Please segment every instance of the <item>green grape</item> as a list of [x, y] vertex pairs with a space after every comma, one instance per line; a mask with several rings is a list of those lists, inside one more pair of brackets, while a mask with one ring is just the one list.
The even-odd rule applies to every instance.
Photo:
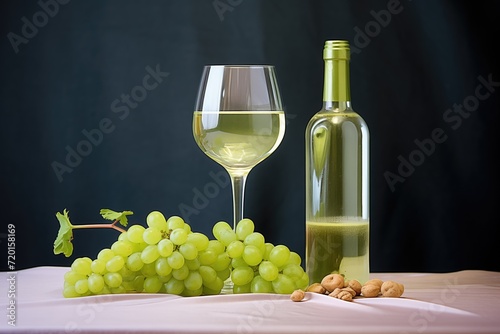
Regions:
[[217, 275], [220, 279], [224, 281], [230, 277], [231, 273], [231, 269], [228, 267], [226, 267], [226, 268], [220, 271], [216, 271]]
[[245, 247], [245, 248], [242, 255], [243, 260], [250, 266], [255, 266], [259, 264], [262, 260], [262, 253], [260, 249], [253, 245], [249, 245]]
[[179, 248], [179, 252], [183, 255], [186, 260], [193, 260], [198, 257], [198, 252], [197, 247], [190, 243], [183, 243]]
[[167, 221], [168, 229], [173, 230], [179, 228], [183, 229], [185, 224], [184, 220], [180, 217], [176, 216], [171, 216]]
[[159, 241], [158, 245], [157, 245], [160, 256], [167, 257], [171, 255], [173, 251], [174, 247], [173, 243], [168, 239], [163, 239]]
[[254, 273], [252, 268], [248, 267], [239, 267], [234, 269], [231, 273], [231, 278], [232, 282], [236, 285], [241, 285], [239, 286], [245, 285], [251, 282], [254, 277]]
[[98, 293], [96, 294], [101, 295], [109, 294], [111, 293], [110, 288], [105, 285], [103, 289]]
[[160, 231], [167, 231], [168, 227], [167, 222], [163, 214], [159, 211], [153, 211], [148, 214], [146, 218], [146, 222], [149, 227], [154, 228]]
[[120, 235], [119, 235], [117, 240], [119, 241], [123, 241], [127, 240], [128, 242], [128, 237], [127, 232], [121, 232]]
[[75, 284], [75, 290], [78, 294], [82, 295], [88, 292], [88, 280], [86, 279], [80, 279], [82, 280], [78, 280]]
[[183, 227], [183, 228], [188, 234], [192, 233], [191, 226], [189, 224], [185, 223]]
[[146, 228], [143, 234], [143, 239], [147, 244], [152, 245], [156, 245], [162, 238], [162, 236], [161, 231], [156, 228], [151, 227], [147, 227], [149, 228]]
[[186, 279], [189, 273], [189, 270], [187, 266], [185, 265], [184, 264], [181, 268], [172, 270], [172, 276], [176, 279], [181, 281]]
[[217, 295], [220, 294], [221, 290], [213, 290], [209, 288], [204, 285], [203, 287], [202, 294], [205, 296], [213, 295]]
[[135, 243], [140, 243], [144, 242], [143, 238], [143, 234], [145, 230], [145, 228], [141, 225], [133, 225], [128, 228], [127, 233], [128, 240]]
[[293, 264], [298, 265], [300, 266], [302, 261], [300, 255], [298, 253], [291, 251], [290, 254], [290, 256], [286, 264]]
[[225, 269], [229, 266], [231, 262], [231, 258], [229, 256], [226, 252], [223, 253], [218, 255], [217, 260], [212, 264], [211, 265], [216, 271], [220, 271]]
[[199, 269], [198, 269], [201, 276], [204, 284], [213, 282], [218, 276], [216, 270], [209, 266], [200, 266]]
[[304, 272], [303, 268], [301, 266], [294, 264], [288, 264], [283, 267], [282, 272], [285, 275], [289, 277], [295, 281], [298, 280], [303, 277]]
[[216, 262], [218, 254], [213, 250], [211, 249], [207, 249], [198, 253], [198, 258], [201, 265], [210, 265]]
[[199, 290], [201, 287], [202, 289], [203, 281], [201, 274], [197, 271], [189, 271], [189, 275], [185, 278], [184, 283], [186, 289], [189, 290], [195, 290], [193, 291]]
[[260, 276], [258, 275], [253, 278], [253, 279], [251, 283], [251, 292], [254, 293], [273, 293], [274, 291], [273, 286], [271, 282], [266, 280]]
[[71, 298], [80, 297], [80, 294], [77, 293], [74, 285], [72, 285], [64, 288], [63, 292], [63, 296], [66, 298]]
[[115, 288], [110, 288], [110, 292], [113, 294], [122, 294], [126, 293], [126, 290], [123, 285], [121, 285]]
[[273, 289], [275, 293], [282, 294], [291, 294], [296, 288], [295, 282], [292, 279], [285, 275], [281, 274], [279, 274], [277, 278], [273, 281], [272, 282]]
[[123, 280], [121, 275], [118, 273], [114, 272], [111, 272], [107, 273], [103, 276], [105, 284], [110, 288], [115, 288], [119, 287], [122, 283]]
[[98, 253], [97, 258], [98, 259], [104, 261], [105, 263], [107, 262], [116, 255], [112, 250], [108, 248], [104, 248]]
[[115, 273], [121, 269], [122, 269], [125, 264], [125, 260], [119, 255], [115, 255], [107, 262], [106, 263], [106, 270], [112, 273]]
[[210, 249], [216, 252], [217, 255], [222, 253], [225, 251], [225, 247], [220, 241], [216, 240], [209, 240], [209, 244], [207, 248], [208, 249]]
[[246, 246], [251, 245], [255, 246], [260, 249], [264, 247], [265, 245], [265, 239], [263, 235], [261, 233], [257, 232], [254, 232], [250, 234], [244, 239], [244, 243]]
[[75, 272], [81, 275], [88, 275], [92, 272], [91, 267], [91, 263], [90, 263], [86, 260], [83, 258], [78, 258], [76, 259], [75, 259], [71, 266], [71, 269]]
[[125, 281], [130, 281], [134, 279], [136, 275], [136, 272], [134, 272], [129, 269], [128, 269], [126, 265], [124, 265], [118, 272], [122, 277], [124, 282]]
[[224, 286], [224, 280], [218, 277], [215, 277], [217, 278], [213, 281], [209, 282], [203, 282], [204, 286], [211, 290], [220, 292]]
[[251, 291], [251, 285], [249, 282], [248, 284], [242, 285], [236, 285], [236, 283], [233, 287], [233, 293], [235, 294], [250, 293]]
[[178, 269], [182, 267], [184, 265], [185, 261], [184, 256], [183, 258], [182, 254], [177, 251], [174, 251], [167, 259], [168, 263], [172, 269]]
[[223, 229], [219, 231], [219, 236], [218, 240], [225, 246], [227, 246], [232, 242], [237, 240], [236, 233], [232, 230]]
[[269, 260], [269, 257], [270, 253], [274, 247], [275, 246], [271, 243], [266, 242], [265, 245], [265, 251], [263, 257], [264, 260]]
[[122, 284], [123, 287], [125, 288], [126, 292], [135, 292], [134, 284], [135, 276], [133, 281], [124, 281]]
[[170, 234], [170, 239], [173, 243], [175, 245], [181, 245], [185, 243], [187, 239], [187, 233], [184, 229], [180, 228], [175, 228]]
[[226, 230], [232, 230], [231, 226], [226, 222], [222, 221], [220, 221], [213, 225], [212, 232], [215, 238], [220, 241], [220, 235], [221, 231]]
[[188, 268], [190, 270], [198, 270], [200, 266], [200, 260], [199, 262], [198, 258], [196, 258], [192, 260], [186, 260], [185, 258], [185, 264]]
[[259, 266], [259, 273], [260, 277], [267, 281], [272, 281], [274, 280], [278, 277], [279, 271], [278, 267], [271, 262], [269, 261], [262, 261]]
[[141, 252], [148, 246], [150, 245], [143, 241], [139, 243], [133, 243], [133, 253], [136, 252]]
[[304, 272], [304, 273], [301, 278], [295, 281], [296, 287], [298, 289], [306, 290], [306, 289], [309, 285], [309, 278], [308, 274]]
[[155, 262], [152, 263], [144, 264], [140, 271], [143, 276], [148, 277], [154, 276], [157, 275], [156, 271]]
[[106, 270], [109, 272], [117, 272], [124, 266], [125, 262], [123, 257], [119, 255], [115, 255], [114, 257], [109, 260], [106, 264]]
[[151, 276], [153, 277], [149, 277], [145, 278], [143, 285], [144, 292], [149, 293], [155, 293], [159, 292], [162, 286], [162, 283], [158, 276]]
[[86, 275], [83, 275], [76, 272], [72, 270], [69, 271], [64, 274], [64, 281], [72, 285], [74, 285], [78, 280], [86, 278]]
[[200, 251], [206, 250], [209, 244], [209, 240], [208, 237], [201, 233], [197, 232], [192, 232], [194, 233], [189, 233], [187, 238], [186, 243], [191, 243], [196, 246], [197, 250]]
[[248, 266], [248, 265], [242, 257], [237, 257], [239, 258], [233, 258], [231, 261], [231, 267], [233, 268], [244, 267]]
[[143, 289], [144, 282], [146, 277], [141, 275], [137, 275], [133, 282], [133, 287], [135, 291], [139, 292], [143, 292], [144, 287]]
[[166, 292], [169, 294], [180, 295], [183, 291], [185, 287], [183, 281], [178, 280], [173, 277], [165, 284], [165, 286]]
[[[164, 286], [164, 283], [168, 282], [172, 277], [173, 277], [171, 273], [165, 276], [158, 276]], [[162, 290], [164, 290], [163, 287]]]
[[141, 256], [141, 260], [146, 264], [153, 263], [160, 256], [157, 245], [149, 245], [142, 251]]
[[203, 291], [203, 287], [201, 286], [199, 289], [195, 290], [191, 290], [186, 288], [181, 294], [181, 295], [185, 297], [189, 297], [200, 296], [201, 295]]
[[269, 261], [273, 262], [278, 268], [284, 266], [287, 262], [290, 256], [290, 251], [288, 247], [283, 245], [278, 245], [273, 248], [269, 255]]
[[119, 256], [126, 257], [133, 253], [134, 247], [132, 241], [131, 243], [128, 239], [126, 240], [119, 240], [113, 243], [111, 247], [111, 250], [117, 255], [121, 255]]
[[91, 269], [93, 273], [100, 274], [100, 275], [104, 274], [104, 273], [106, 269], [106, 264], [104, 261], [97, 259], [95, 259], [91, 264]]
[[254, 228], [255, 228], [253, 221], [247, 218], [244, 218], [237, 223], [236, 228], [236, 233], [238, 240], [243, 240], [250, 234], [254, 232]]
[[88, 279], [88, 289], [93, 293], [99, 293], [104, 287], [104, 281], [103, 276], [95, 273], [94, 273], [90, 275]]
[[141, 258], [142, 253], [140, 252], [136, 252], [132, 254], [127, 258], [126, 263], [127, 268], [135, 272], [141, 270], [144, 265], [144, 263]]
[[237, 258], [242, 256], [245, 246], [242, 241], [236, 240], [234, 240], [227, 246], [226, 251], [231, 258]]
[[266, 246], [267, 245], [263, 244], [259, 247], [258, 248], [260, 249], [262, 256], [263, 258], [266, 252]]

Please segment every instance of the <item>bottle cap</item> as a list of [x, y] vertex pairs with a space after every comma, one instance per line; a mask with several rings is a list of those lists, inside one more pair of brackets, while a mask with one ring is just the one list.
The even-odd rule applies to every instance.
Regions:
[[349, 42], [345, 40], [330, 40], [325, 42], [323, 57], [324, 60], [333, 59], [341, 59], [350, 60], [350, 51]]

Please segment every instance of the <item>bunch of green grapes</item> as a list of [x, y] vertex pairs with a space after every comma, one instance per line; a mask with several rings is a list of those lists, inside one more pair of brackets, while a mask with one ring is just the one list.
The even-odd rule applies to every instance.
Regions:
[[233, 293], [268, 293], [289, 294], [298, 289], [306, 289], [310, 279], [301, 266], [301, 257], [284, 245], [274, 245], [266, 241], [262, 234], [254, 231], [254, 222], [249, 219], [242, 219], [236, 226], [235, 231], [225, 222], [219, 222], [214, 225], [213, 232], [216, 239], [227, 248], [225, 252], [231, 260], [231, 273], [230, 277], [233, 284]]
[[250, 219], [244, 219], [238, 223], [235, 232], [226, 222], [219, 222], [212, 228], [216, 240], [211, 240], [204, 234], [191, 231], [190, 227], [181, 217], [173, 216], [166, 220], [162, 212], [152, 211], [146, 218], [147, 227], [140, 225], [131, 225], [111, 246], [100, 251], [94, 260], [87, 257], [75, 259], [71, 266], [71, 270], [65, 274], [63, 295], [68, 298], [92, 295], [141, 292], [148, 293], [165, 293], [186, 296], [213, 295], [221, 293], [225, 281], [230, 278], [234, 284], [233, 293], [255, 292], [266, 293], [290, 293], [297, 288], [306, 289], [309, 280], [300, 265], [301, 259], [297, 253], [291, 251], [285, 246], [274, 246], [266, 242], [260, 233], [254, 232], [254, 224]]

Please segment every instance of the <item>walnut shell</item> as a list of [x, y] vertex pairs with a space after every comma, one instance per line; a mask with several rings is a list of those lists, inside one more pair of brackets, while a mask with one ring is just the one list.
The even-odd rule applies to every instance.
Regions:
[[361, 293], [364, 297], [369, 297], [367, 298], [376, 297], [380, 294], [381, 289], [380, 286], [379, 286], [375, 284], [366, 284], [362, 286]]
[[352, 301], [353, 297], [353, 296], [350, 292], [340, 288], [337, 288], [328, 295], [330, 296], [339, 299], [347, 301]]
[[298, 302], [303, 300], [305, 296], [305, 292], [303, 290], [299, 289], [297, 290], [296, 290], [291, 294], [290, 299], [295, 302]]
[[344, 286], [344, 278], [342, 275], [338, 274], [329, 274], [322, 279], [321, 284], [327, 291], [331, 292], [335, 290], [337, 288], [343, 288]]
[[308, 292], [312, 292], [321, 294], [325, 294], [326, 293], [326, 289], [319, 283], [313, 283], [305, 290]]
[[356, 292], [356, 295], [360, 295], [361, 294], [361, 290], [362, 286], [360, 282], [356, 280], [349, 280], [344, 282], [344, 288], [346, 288], [348, 287], [352, 289]]
[[398, 298], [399, 297], [403, 294], [404, 290], [404, 285], [400, 283], [393, 281], [386, 281], [382, 284], [381, 288], [381, 292], [383, 297], [394, 297]]

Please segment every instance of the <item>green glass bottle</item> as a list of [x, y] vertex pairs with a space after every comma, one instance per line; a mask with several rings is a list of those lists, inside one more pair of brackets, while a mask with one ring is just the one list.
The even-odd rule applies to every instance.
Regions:
[[325, 43], [323, 58], [325, 63], [324, 80], [323, 108], [311, 118], [306, 129], [306, 269], [311, 282], [320, 282], [323, 277], [331, 273], [338, 273], [344, 275], [345, 279], [355, 279], [363, 283], [369, 279], [369, 133], [366, 122], [351, 108], [349, 76], [350, 49], [348, 41], [332, 40]]

